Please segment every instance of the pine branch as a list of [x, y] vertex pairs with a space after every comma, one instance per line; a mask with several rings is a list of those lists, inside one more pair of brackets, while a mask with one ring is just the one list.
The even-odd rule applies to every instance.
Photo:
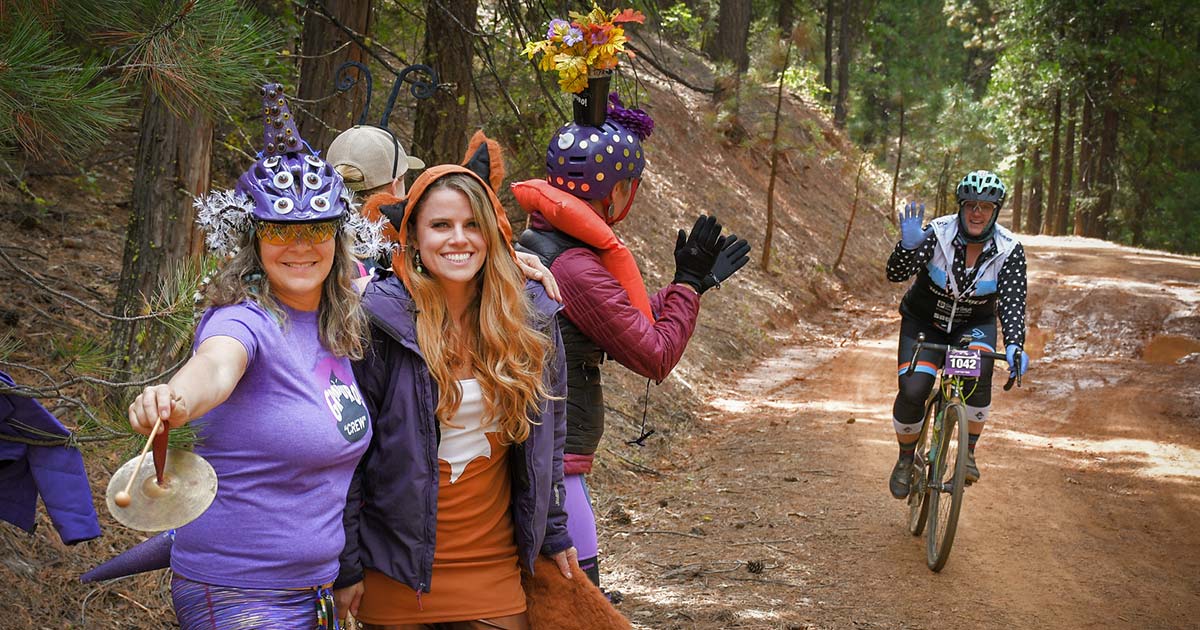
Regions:
[[[77, 154], [80, 150], [100, 143], [125, 119], [126, 98], [115, 81], [102, 78], [100, 66], [82, 63], [75, 52], [66, 48], [60, 37], [45, 30], [36, 20], [19, 13], [0, 23], [0, 87], [0, 145], [18, 145], [32, 156], [41, 157], [48, 148], [51, 152]], [[42, 68], [65, 68], [59, 71]]]
[[[0, 394], [14, 395], [31, 398], [49, 398], [58, 396], [66, 388], [86, 383], [116, 389], [132, 387], [140, 387], [159, 382], [182, 367], [190, 357], [184, 357], [175, 364], [152, 376], [135, 381], [119, 382], [88, 376], [78, 376], [53, 385], [42, 388], [34, 388], [26, 386], [9, 387], [4, 385], [0, 385]], [[38, 371], [49, 379], [49, 374], [32, 366], [0, 359], [0, 364], [30, 371]]]
[[246, 87], [265, 79], [257, 68], [273, 57], [282, 37], [271, 23], [245, 9], [235, 0], [176, 0], [169, 2], [150, 0], [132, 0], [91, 12], [82, 11], [79, 21], [93, 39], [118, 49], [121, 53], [115, 66], [122, 71], [124, 82], [148, 86], [166, 99], [173, 109], [192, 107], [215, 113], [219, 105], [239, 103], [246, 94]]
[[650, 54], [631, 43], [627, 43], [626, 47], [634, 52], [636, 55], [633, 59], [644, 61], [649, 65], [668, 78], [694, 91], [706, 94], [713, 94], [717, 91], [713, 88], [707, 88], [691, 84], [690, 82], [667, 68]]
[[0, 441], [12, 442], [35, 446], [48, 447], [56, 447], [63, 446], [77, 449], [77, 444], [84, 443], [111, 441], [121, 439], [128, 439], [131, 434], [124, 434], [109, 430], [109, 432], [99, 435], [81, 435], [72, 431], [65, 435], [52, 434], [39, 431], [10, 418], [8, 424], [24, 431], [31, 432], [36, 431], [46, 437], [30, 438], [18, 435], [0, 433]]
[[317, 14], [325, 19], [342, 31], [364, 51], [377, 61], [389, 72], [395, 76], [399, 76], [399, 71], [393, 67], [376, 52], [371, 44], [379, 47], [401, 63], [408, 65], [404, 59], [390, 50], [340, 22], [320, 0], [311, 0], [304, 2], [297, 0], [291, 0], [292, 4], [304, 11]]

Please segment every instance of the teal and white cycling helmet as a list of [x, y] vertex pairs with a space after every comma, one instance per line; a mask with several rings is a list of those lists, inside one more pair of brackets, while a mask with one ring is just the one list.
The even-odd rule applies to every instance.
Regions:
[[[991, 238], [994, 231], [994, 227], [1007, 195], [1006, 187], [997, 175], [989, 171], [983, 170], [969, 172], [959, 183], [956, 190], [956, 197], [959, 208], [958, 219], [959, 237], [968, 242], [983, 242]], [[983, 201], [995, 204], [995, 210], [989, 223], [983, 232], [978, 237], [972, 237], [967, 233], [963, 209], [963, 204], [969, 201]]]

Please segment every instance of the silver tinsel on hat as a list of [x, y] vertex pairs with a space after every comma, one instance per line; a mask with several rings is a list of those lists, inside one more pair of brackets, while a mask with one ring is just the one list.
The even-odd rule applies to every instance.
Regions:
[[[219, 256], [225, 257], [235, 254], [244, 235], [253, 229], [253, 214], [254, 202], [249, 196], [229, 190], [212, 191], [206, 196], [194, 199], [194, 206], [197, 210], [196, 222], [204, 232], [207, 247]], [[341, 231], [353, 238], [353, 253], [360, 258], [375, 258], [391, 252], [395, 245], [383, 237], [383, 230], [386, 220], [370, 221], [360, 214], [356, 206], [352, 206], [342, 219]]]
[[205, 233], [205, 241], [208, 248], [218, 255], [224, 257], [235, 253], [243, 235], [251, 230], [254, 202], [249, 196], [229, 190], [213, 191], [203, 197], [196, 197], [193, 204], [197, 211], [196, 222]]
[[385, 254], [390, 254], [396, 245], [383, 237], [383, 229], [387, 222], [387, 218], [382, 218], [377, 221], [370, 221], [359, 213], [357, 204], [353, 204], [342, 226], [342, 231], [353, 236], [353, 251], [357, 257], [365, 259], [376, 259]]

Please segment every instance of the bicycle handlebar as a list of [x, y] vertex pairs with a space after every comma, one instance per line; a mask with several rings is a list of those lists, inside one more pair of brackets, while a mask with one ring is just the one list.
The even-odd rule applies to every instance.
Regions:
[[[922, 349], [928, 348], [945, 354], [956, 346], [925, 342], [925, 333], [920, 333], [910, 362], [905, 374], [910, 374], [915, 370], [917, 363], [917, 358]], [[980, 356], [1001, 360], [1008, 362], [1007, 356], [1001, 353], [979, 350]], [[1010, 391], [1015, 381], [1019, 388], [1021, 384], [1020, 374], [1011, 375], [1003, 387], [1004, 391]], [[1020, 366], [1022, 349], [1017, 348], [1014, 354], [1014, 363]]]

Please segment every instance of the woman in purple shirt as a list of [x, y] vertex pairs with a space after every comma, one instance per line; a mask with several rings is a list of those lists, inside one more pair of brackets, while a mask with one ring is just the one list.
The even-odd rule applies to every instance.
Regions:
[[365, 321], [353, 278], [356, 236], [379, 231], [350, 210], [350, 195], [338, 173], [308, 151], [294, 128], [278, 83], [263, 88], [267, 122], [264, 156], [241, 176], [234, 191], [214, 193], [201, 205], [200, 220], [208, 229], [209, 247], [232, 254], [207, 290], [207, 309], [195, 334], [194, 355], [168, 383], [147, 387], [129, 407], [130, 423], [138, 431], [147, 435], [160, 418], [172, 428], [194, 420], [200, 442], [195, 451], [211, 462], [219, 480], [216, 498], [204, 515], [178, 529], [171, 556], [173, 600], [182, 629], [335, 628], [337, 617], [329, 587], [337, 575], [344, 538], [341, 516], [352, 472], [370, 441], [371, 424], [349, 362], [362, 356]]

